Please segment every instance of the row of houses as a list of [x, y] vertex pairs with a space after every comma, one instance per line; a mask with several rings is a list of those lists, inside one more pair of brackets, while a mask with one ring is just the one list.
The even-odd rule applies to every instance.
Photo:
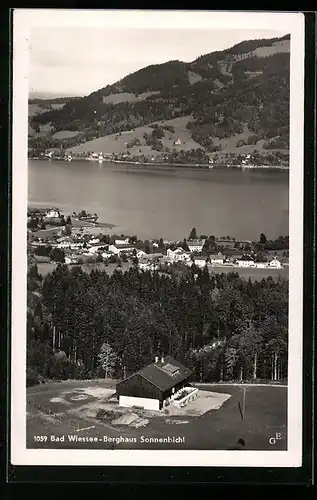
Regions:
[[242, 268], [269, 268], [282, 269], [282, 263], [275, 258], [274, 258], [268, 263], [256, 262], [251, 256], [243, 256], [237, 259], [227, 259], [226, 256], [220, 253], [209, 255], [209, 257], [199, 256], [192, 256], [191, 252], [186, 252], [180, 246], [175, 250], [167, 249], [167, 254], [165, 255], [158, 253], [148, 255], [143, 253], [139, 262], [139, 268], [143, 270], [155, 270], [159, 269], [160, 265], [165, 264], [182, 263], [190, 267], [194, 264], [199, 268], [203, 268], [208, 264], [212, 266], [236, 266]]
[[[162, 264], [170, 265], [174, 263], [182, 263], [190, 267], [194, 263], [197, 267], [204, 268], [207, 264], [213, 266], [234, 266], [248, 268], [273, 268], [280, 269], [284, 266], [275, 258], [268, 263], [256, 262], [254, 256], [248, 255], [233, 256], [228, 258], [221, 252], [207, 256], [199, 256], [194, 254], [201, 253], [206, 240], [190, 240], [187, 242], [188, 248], [187, 252], [180, 246], [175, 249], [168, 248], [165, 254], [159, 252], [147, 253], [137, 245], [130, 243], [130, 239], [125, 237], [116, 238], [113, 244], [107, 244], [95, 237], [78, 233], [67, 236], [60, 237], [50, 244], [65, 251], [65, 263], [75, 263], [79, 260], [101, 256], [104, 260], [114, 256], [120, 258], [124, 255], [138, 258], [138, 265], [141, 270], [148, 270], [153, 271], [159, 269]], [[48, 244], [40, 241], [32, 242], [33, 246], [43, 245]], [[153, 249], [157, 248], [159, 243], [152, 242]]]

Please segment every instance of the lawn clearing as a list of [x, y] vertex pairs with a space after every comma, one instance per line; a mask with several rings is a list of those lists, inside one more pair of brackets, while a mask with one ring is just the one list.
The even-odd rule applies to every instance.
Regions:
[[[234, 446], [239, 438], [245, 439], [247, 450], [287, 450], [287, 387], [278, 385], [245, 386], [216, 384], [197, 386], [202, 394], [202, 398], [198, 397], [194, 402], [198, 405], [204, 401], [204, 408], [207, 401], [209, 408], [197, 415], [171, 415], [159, 412], [153, 412], [120, 407], [113, 399], [114, 381], [100, 380], [96, 381], [69, 381], [27, 388], [27, 444], [28, 448], [81, 449], [107, 449], [115, 447], [119, 449], [170, 449], [227, 450]], [[142, 441], [141, 436], [163, 438], [167, 436], [185, 436], [184, 443], [151, 443]], [[88, 443], [68, 441], [67, 436], [75, 434], [79, 436], [98, 437], [97, 441]], [[135, 442], [118, 442], [114, 444], [110, 439], [119, 437], [135, 438]], [[270, 438], [278, 432], [283, 437], [272, 446], [269, 442]], [[50, 435], [66, 437], [64, 442], [50, 442]], [[34, 436], [47, 435], [47, 441], [40, 443], [35, 441]], [[72, 395], [85, 394], [87, 399], [83, 400], [70, 397]], [[69, 404], [62, 403], [66, 396]], [[244, 419], [241, 413], [244, 403]]]

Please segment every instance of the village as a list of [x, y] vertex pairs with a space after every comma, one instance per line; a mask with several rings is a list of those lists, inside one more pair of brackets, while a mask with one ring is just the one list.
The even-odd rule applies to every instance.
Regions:
[[[160, 165], [191, 166], [202, 167], [211, 169], [219, 167], [233, 167], [245, 169], [262, 168], [268, 168], [289, 169], [288, 160], [282, 154], [273, 152], [266, 152], [259, 154], [258, 152], [250, 153], [228, 153], [219, 151], [209, 154], [196, 154], [195, 151], [185, 151], [174, 147], [172, 151], [158, 154], [134, 154], [130, 151], [117, 153], [106, 153], [93, 151], [79, 152], [64, 152], [62, 148], [55, 147], [42, 150], [33, 150], [28, 152], [28, 157], [33, 160], [63, 161], [82, 160], [97, 162], [100, 164], [109, 162], [116, 163], [122, 163], [140, 165]], [[172, 145], [180, 148], [182, 143], [179, 137]]]
[[235, 270], [244, 269], [281, 270], [288, 265], [288, 239], [267, 242], [265, 235], [261, 235], [260, 242], [241, 241], [228, 237], [219, 238], [205, 235], [197, 236], [195, 227], [192, 231], [189, 238], [182, 241], [175, 241], [164, 239], [139, 240], [136, 236], [109, 234], [109, 229], [96, 222], [98, 218], [97, 214], [91, 215], [84, 211], [65, 218], [56, 207], [43, 212], [28, 212], [28, 254], [33, 256], [35, 262], [46, 264], [60, 262], [70, 265], [113, 264], [118, 268], [123, 267], [136, 266], [142, 271], [168, 271], [173, 268], [190, 268], [194, 266], [201, 269], [207, 267], [210, 271], [230, 269]]

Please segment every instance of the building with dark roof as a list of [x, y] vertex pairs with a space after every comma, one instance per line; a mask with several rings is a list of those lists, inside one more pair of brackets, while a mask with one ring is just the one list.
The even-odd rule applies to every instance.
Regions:
[[193, 372], [170, 356], [160, 359], [156, 356], [155, 362], [143, 368], [129, 377], [116, 384], [116, 392], [120, 406], [136, 407], [153, 410], [161, 410], [168, 404], [174, 395], [189, 385], [188, 380]]

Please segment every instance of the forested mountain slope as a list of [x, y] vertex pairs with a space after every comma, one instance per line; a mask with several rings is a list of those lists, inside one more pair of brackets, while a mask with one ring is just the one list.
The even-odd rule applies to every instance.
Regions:
[[[63, 105], [28, 117], [33, 134], [29, 138], [29, 146], [35, 148], [60, 146], [70, 148], [104, 136], [135, 130], [140, 127], [181, 117], [189, 117], [186, 126], [190, 133], [191, 139], [207, 152], [221, 151], [225, 141], [235, 137], [234, 147], [259, 144], [270, 149], [288, 149], [289, 139], [289, 82], [290, 36], [280, 38], [244, 41], [229, 49], [204, 55], [190, 63], [171, 61], [157, 65], [151, 65], [127, 76], [121, 80], [82, 98], [67, 99]], [[156, 151], [167, 150], [158, 136], [152, 145]]]

